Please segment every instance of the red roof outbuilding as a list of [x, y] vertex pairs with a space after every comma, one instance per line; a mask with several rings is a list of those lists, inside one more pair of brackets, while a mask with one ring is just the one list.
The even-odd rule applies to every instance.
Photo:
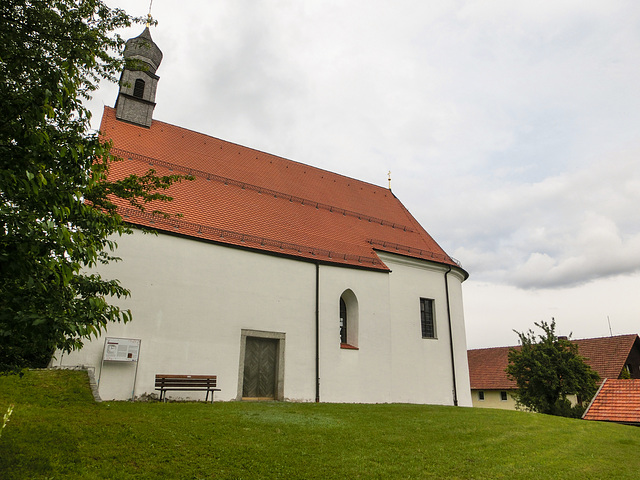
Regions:
[[605, 421], [640, 425], [640, 379], [606, 379], [583, 415], [584, 419], [588, 420]]
[[[640, 377], [640, 339], [636, 333], [618, 336], [571, 340], [578, 348], [579, 355], [585, 358], [587, 364], [600, 375], [601, 379], [608, 378], [618, 378], [628, 362], [632, 362], [634, 371], [630, 373], [635, 377]], [[468, 355], [471, 389], [476, 390], [508, 390], [516, 388], [516, 383], [508, 378], [505, 370], [508, 364], [508, 353], [510, 349], [520, 347], [496, 347], [489, 348], [469, 350]]]

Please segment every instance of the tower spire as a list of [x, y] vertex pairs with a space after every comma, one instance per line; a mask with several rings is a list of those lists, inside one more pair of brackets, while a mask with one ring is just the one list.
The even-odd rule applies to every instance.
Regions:
[[152, 116], [155, 105], [156, 88], [159, 78], [155, 73], [162, 60], [162, 52], [152, 40], [148, 24], [144, 31], [137, 37], [129, 39], [126, 43], [124, 52], [125, 66], [120, 79], [120, 87], [116, 104], [116, 118], [145, 127], [150, 127], [152, 122]]

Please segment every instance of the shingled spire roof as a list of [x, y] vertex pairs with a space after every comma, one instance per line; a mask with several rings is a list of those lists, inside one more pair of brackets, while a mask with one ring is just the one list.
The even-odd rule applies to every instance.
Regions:
[[193, 175], [196, 179], [171, 186], [169, 193], [175, 200], [160, 207], [166, 212], [183, 214], [182, 218], [169, 220], [136, 211], [124, 203], [120, 203], [120, 212], [129, 223], [211, 242], [319, 262], [387, 271], [388, 267], [379, 258], [376, 251], [384, 251], [456, 267], [460, 267], [442, 249], [388, 189], [222, 140], [156, 120], [149, 129], [117, 120], [113, 108], [105, 107], [101, 128], [103, 138], [113, 141], [113, 153], [125, 159], [112, 165], [110, 174], [116, 179], [131, 173], [142, 174], [152, 167], [160, 174], [185, 173]]
[[141, 61], [148, 65], [149, 71], [154, 74], [158, 68], [162, 60], [163, 56], [162, 52], [152, 39], [149, 27], [147, 26], [139, 36], [127, 40], [123, 54], [126, 59], [136, 59]]

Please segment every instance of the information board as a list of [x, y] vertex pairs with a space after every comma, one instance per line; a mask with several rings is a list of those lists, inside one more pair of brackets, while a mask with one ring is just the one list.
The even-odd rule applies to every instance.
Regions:
[[110, 338], [106, 338], [106, 344], [105, 344], [103, 360], [109, 361], [138, 362], [141, 339]]

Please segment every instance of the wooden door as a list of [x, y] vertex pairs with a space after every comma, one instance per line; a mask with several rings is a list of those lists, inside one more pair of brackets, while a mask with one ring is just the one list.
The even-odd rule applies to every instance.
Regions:
[[246, 337], [243, 382], [243, 398], [254, 398], [275, 399], [276, 391], [276, 375], [277, 367], [278, 339], [251, 337]]

